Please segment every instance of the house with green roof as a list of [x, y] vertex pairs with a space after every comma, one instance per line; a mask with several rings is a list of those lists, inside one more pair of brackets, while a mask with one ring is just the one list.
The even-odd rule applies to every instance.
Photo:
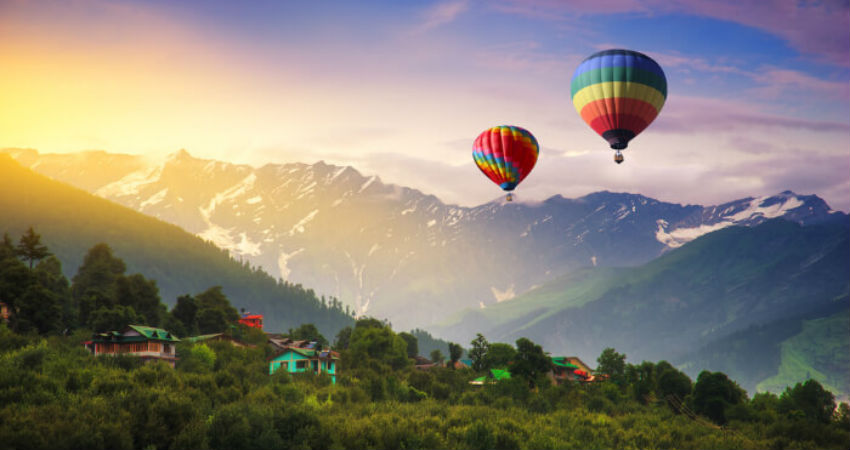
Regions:
[[139, 325], [130, 325], [122, 331], [113, 331], [94, 334], [91, 340], [84, 343], [85, 347], [95, 356], [108, 355], [131, 355], [139, 357], [146, 361], [154, 361], [159, 360], [167, 362], [173, 368], [177, 360], [176, 353], [176, 344], [180, 339], [164, 329]]
[[559, 384], [565, 381], [594, 381], [594, 377], [592, 373], [592, 369], [577, 357], [571, 357], [557, 356], [550, 358], [553, 364], [553, 368], [550, 375], [554, 383]]
[[469, 382], [469, 384], [479, 386], [486, 384], [493, 384], [498, 382], [498, 381], [510, 379], [511, 377], [510, 372], [506, 369], [490, 369], [487, 375], [477, 378]]
[[182, 340], [188, 342], [195, 344], [197, 343], [212, 342], [227, 342], [236, 347], [256, 347], [253, 345], [247, 344], [225, 333], [215, 333], [211, 334], [201, 335], [183, 338]]

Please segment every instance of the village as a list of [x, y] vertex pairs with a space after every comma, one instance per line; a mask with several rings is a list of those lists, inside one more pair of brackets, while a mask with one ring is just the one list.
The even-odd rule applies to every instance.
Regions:
[[[210, 341], [225, 341], [237, 347], [250, 346], [230, 334], [224, 332], [180, 338], [165, 329], [141, 325], [128, 325], [125, 329], [93, 334], [91, 339], [82, 343], [93, 356], [104, 356], [125, 355], [138, 357], [147, 362], [161, 361], [174, 368], [178, 362], [177, 343], [183, 341], [198, 343]], [[276, 333], [265, 333], [267, 338], [266, 344], [274, 351], [268, 359], [268, 375], [272, 375], [281, 370], [290, 374], [326, 374], [336, 384], [339, 367], [340, 353], [314, 340], [298, 340]], [[593, 369], [576, 356], [549, 356], [553, 367], [547, 376], [554, 386], [571, 381], [589, 383], [603, 378], [593, 373]], [[418, 355], [414, 358], [414, 368], [425, 371], [438, 367], [451, 367], [455, 369], [469, 369], [474, 365], [471, 359], [459, 359], [453, 363], [436, 361]], [[486, 374], [469, 382], [473, 386], [492, 384], [511, 378], [510, 368], [490, 368]], [[238, 321], [239, 325], [263, 331], [263, 315], [243, 313]]]

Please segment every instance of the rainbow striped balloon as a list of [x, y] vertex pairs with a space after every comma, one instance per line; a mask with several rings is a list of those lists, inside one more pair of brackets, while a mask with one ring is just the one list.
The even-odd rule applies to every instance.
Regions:
[[648, 126], [658, 115], [666, 99], [667, 93], [667, 84], [665, 74], [659, 65], [650, 57], [635, 51], [619, 49], [612, 49], [596, 53], [585, 59], [576, 70], [572, 78], [571, 93], [574, 106], [584, 121], [600, 135], [609, 142], [612, 149], [619, 150], [625, 149], [631, 140]]
[[473, 158], [477, 166], [487, 177], [506, 191], [512, 191], [532, 170], [537, 160], [539, 152], [538, 142], [530, 132], [520, 127], [504, 125], [493, 127], [481, 133], [476, 139], [473, 146]]

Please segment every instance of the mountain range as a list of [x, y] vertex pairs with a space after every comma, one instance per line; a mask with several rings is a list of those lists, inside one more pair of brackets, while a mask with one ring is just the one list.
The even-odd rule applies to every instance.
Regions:
[[[397, 329], [419, 327], [464, 344], [480, 331], [492, 341], [509, 342], [523, 335], [543, 344], [547, 351], [578, 355], [592, 363], [603, 347], [615, 347], [629, 355], [631, 361], [669, 359], [694, 376], [704, 368], [729, 372], [749, 390], [778, 389], [813, 375], [842, 396], [850, 392], [848, 351], [850, 332], [846, 319], [850, 287], [847, 214], [831, 210], [821, 198], [787, 191], [768, 197], [742, 199], [715, 206], [682, 205], [658, 201], [638, 194], [598, 192], [574, 200], [556, 196], [541, 202], [490, 202], [473, 208], [448, 205], [417, 190], [382, 183], [378, 177], [367, 177], [352, 168], [324, 164], [269, 164], [259, 168], [196, 158], [181, 150], [162, 161], [96, 151], [57, 155], [19, 149], [4, 150], [31, 169], [178, 226], [241, 259], [243, 268], [272, 280], [261, 268], [279, 278], [278, 285], [313, 288], [320, 294], [335, 295], [361, 313], [390, 319]], [[172, 282], [161, 283], [164, 297], [172, 295]], [[274, 309], [271, 302], [249, 303]], [[165, 258], [164, 267], [176, 266]], [[308, 312], [301, 319], [313, 322]]]
[[195, 158], [183, 149], [160, 161], [150, 161], [142, 157], [94, 151], [71, 154], [41, 154], [33, 150], [5, 149], [22, 164], [41, 173], [178, 226], [283, 280], [308, 286], [325, 295], [331, 295], [352, 306], [357, 313], [386, 318], [402, 329], [439, 324], [465, 308], [487, 308], [584, 267], [619, 267], [643, 264], [706, 233], [735, 225], [752, 226], [777, 217], [806, 225], [836, 220], [847, 215], [831, 210], [821, 198], [785, 192], [770, 197], [746, 198], [715, 206], [682, 205], [660, 201], [637, 194], [598, 192], [574, 200], [557, 196], [535, 203], [495, 201], [474, 207], [451, 206], [417, 190], [381, 182], [378, 176], [364, 176], [353, 168], [324, 164], [269, 164], [259, 167]]
[[[44, 174], [177, 225], [286, 280], [308, 286], [352, 305], [358, 313], [385, 317], [402, 326], [427, 326], [464, 307], [492, 305], [565, 273], [586, 266], [623, 266], [643, 263], [702, 234], [735, 224], [752, 225], [779, 215], [804, 224], [830, 219], [833, 214], [822, 200], [813, 196], [798, 196], [788, 192], [766, 199], [744, 199], [713, 207], [685, 206], [658, 201], [638, 195], [601, 192], [573, 200], [557, 196], [537, 204], [493, 202], [470, 209], [446, 204], [416, 190], [381, 183], [378, 176], [366, 177], [352, 168], [318, 164], [267, 165], [260, 168], [195, 158], [182, 150], [159, 162], [149, 162], [140, 157], [96, 152], [65, 155], [41, 155], [33, 151], [11, 151], [20, 162]], [[415, 322], [409, 315], [411, 305], [417, 309]]]

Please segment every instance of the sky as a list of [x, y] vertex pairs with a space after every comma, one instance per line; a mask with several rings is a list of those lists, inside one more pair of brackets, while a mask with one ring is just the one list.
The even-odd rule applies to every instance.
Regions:
[[[0, 0], [0, 147], [34, 148], [45, 154], [97, 149], [161, 158], [182, 148], [197, 157], [255, 165], [295, 162], [350, 165], [385, 182], [414, 187], [450, 203], [472, 206], [498, 198], [502, 192], [474, 166], [471, 155], [474, 137], [491, 126], [509, 124], [530, 129], [542, 147], [537, 166], [515, 192], [522, 201], [538, 201], [557, 194], [573, 198], [601, 190], [638, 193], [664, 201], [708, 205], [789, 190], [822, 196], [834, 209], [850, 211], [850, 1], [782, 0], [636, 0], [260, 1]], [[664, 68], [668, 82], [667, 102], [655, 122], [629, 144], [623, 165], [614, 165], [608, 144], [582, 121], [570, 100], [570, 82], [576, 66], [591, 53], [610, 48], [628, 48], [650, 55]]]

